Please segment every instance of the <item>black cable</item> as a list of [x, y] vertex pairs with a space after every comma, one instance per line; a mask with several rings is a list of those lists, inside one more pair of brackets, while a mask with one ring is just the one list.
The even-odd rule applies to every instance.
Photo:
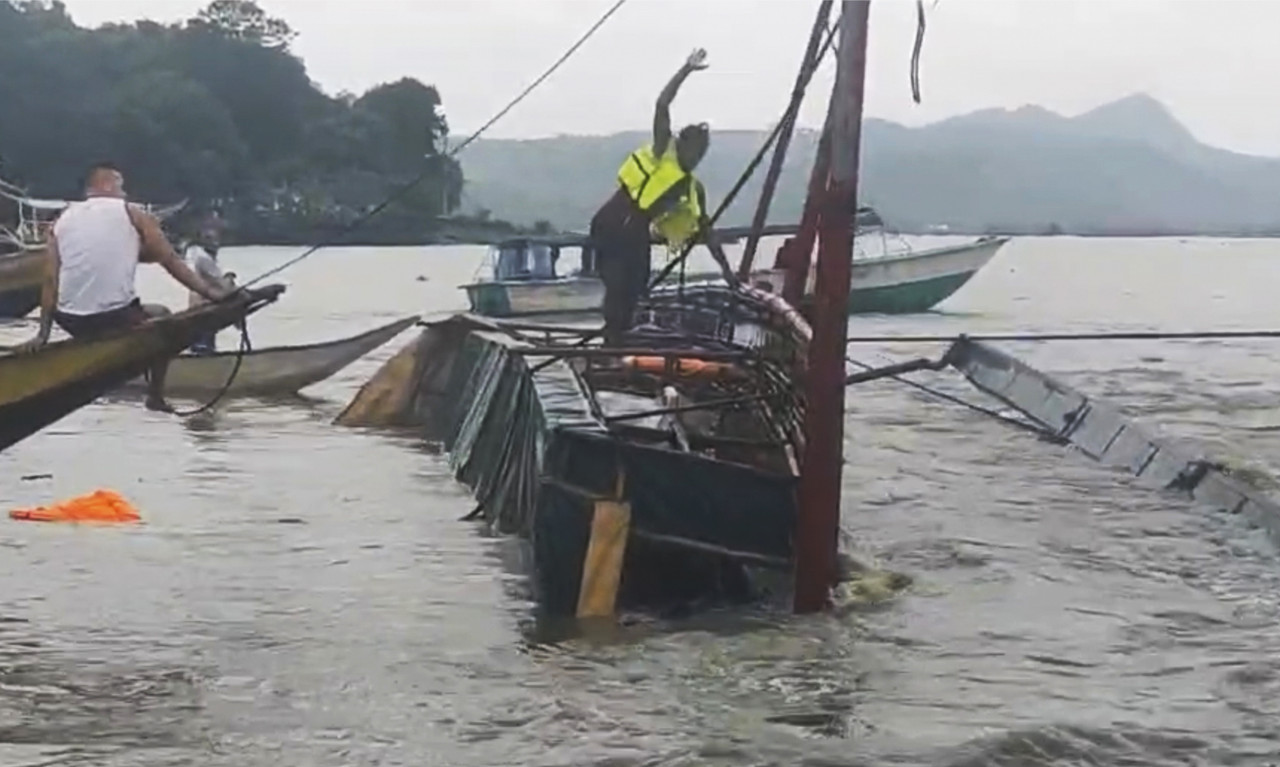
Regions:
[[[344, 237], [355, 231], [425, 180], [434, 172], [434, 167], [429, 166], [408, 182], [397, 189], [380, 203], [344, 227], [332, 238], [313, 245], [301, 254], [245, 283], [243, 287], [247, 287], [297, 264], [323, 248], [339, 244]], [[538, 78], [459, 145], [448, 152], [445, 157], [454, 157], [477, 139], [490, 127], [528, 96], [532, 91], [565, 63], [627, 0], [617, 0], [614, 4], [554, 63]]]
[[880, 343], [948, 343], [962, 340], [984, 342], [1097, 341], [1118, 340], [1147, 340], [1259, 338], [1280, 338], [1280, 330], [1242, 330], [1238, 331], [1178, 331], [1172, 332], [1148, 331], [1093, 332], [1033, 334], [996, 334], [951, 336], [933, 335], [871, 336], [852, 336], [847, 339], [847, 344]]
[[219, 403], [229, 391], [235, 380], [241, 368], [243, 360], [246, 354], [252, 350], [247, 325], [247, 320], [243, 320], [240, 325], [241, 335], [240, 345], [235, 358], [235, 362], [231, 371], [226, 380], [212, 399], [200, 406], [188, 411], [173, 410], [173, 414], [179, 417], [185, 418], [199, 415], [211, 409]]
[[[906, 385], [940, 400], [961, 406], [1005, 423], [1012, 426], [1044, 436], [1050, 436], [1048, 431], [1034, 424], [1018, 419], [1010, 417], [998, 412], [967, 401], [959, 397], [945, 393], [904, 377], [894, 375], [887, 378]], [[874, 367], [858, 360], [846, 357], [846, 361], [865, 370], [872, 370]]]

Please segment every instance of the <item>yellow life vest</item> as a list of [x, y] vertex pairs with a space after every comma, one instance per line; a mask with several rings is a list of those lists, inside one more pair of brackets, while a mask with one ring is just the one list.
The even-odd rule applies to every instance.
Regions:
[[661, 158], [655, 157], [651, 143], [630, 154], [618, 171], [618, 180], [639, 209], [646, 212], [677, 184], [689, 178], [679, 199], [652, 221], [652, 228], [665, 242], [670, 250], [677, 250], [697, 232], [702, 215], [698, 193], [700, 182], [680, 166], [673, 144], [669, 146]]

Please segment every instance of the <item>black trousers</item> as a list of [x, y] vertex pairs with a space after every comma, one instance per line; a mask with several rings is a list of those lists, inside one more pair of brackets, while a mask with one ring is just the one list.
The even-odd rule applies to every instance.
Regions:
[[605, 289], [603, 312], [605, 327], [605, 342], [609, 345], [619, 345], [624, 334], [632, 327], [637, 306], [647, 287], [651, 272], [650, 245], [646, 230], [643, 237], [615, 237], [598, 240], [597, 267]]

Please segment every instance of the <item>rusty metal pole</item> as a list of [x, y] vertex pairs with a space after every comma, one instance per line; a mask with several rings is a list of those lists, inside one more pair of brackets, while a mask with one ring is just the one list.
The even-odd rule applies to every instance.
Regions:
[[799, 506], [795, 544], [795, 578], [794, 609], [798, 614], [819, 611], [828, 606], [831, 588], [836, 584], [844, 434], [845, 361], [854, 223], [848, 213], [856, 209], [862, 116], [864, 96], [869, 0], [843, 0], [843, 20], [839, 43], [838, 69], [830, 107], [831, 171], [821, 206], [821, 223], [812, 327], [806, 382], [805, 449], [798, 492]]
[[783, 117], [783, 123], [763, 185], [746, 245], [739, 265], [738, 276], [741, 281], [748, 282], [760, 239], [760, 231], [765, 225], [769, 210], [782, 170], [794, 129], [800, 105], [814, 70], [818, 67], [824, 46], [822, 44], [834, 0], [821, 0], [809, 41], [794, 84], [790, 103]]
[[786, 270], [783, 292], [784, 299], [794, 307], [801, 308], [811, 268], [813, 248], [816, 241], [820, 217], [820, 210], [826, 191], [830, 172], [832, 115], [829, 110], [819, 141], [809, 183], [806, 201], [799, 228], [788, 249], [788, 261], [786, 265], [775, 263], [775, 268], [785, 266]]

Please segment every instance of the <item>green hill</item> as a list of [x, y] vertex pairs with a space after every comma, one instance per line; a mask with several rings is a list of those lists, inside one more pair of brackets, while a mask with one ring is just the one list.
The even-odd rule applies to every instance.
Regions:
[[[1085, 234], [1262, 234], [1280, 230], [1280, 160], [1238, 154], [1201, 144], [1159, 101], [1138, 94], [1070, 118], [1037, 107], [980, 111], [914, 129], [872, 118], [864, 126], [862, 202], [877, 207], [890, 225], [907, 232], [944, 226], [959, 232], [1044, 232], [1053, 230]], [[560, 228], [581, 229], [611, 189], [617, 166], [648, 135], [634, 132], [600, 136], [564, 136], [532, 140], [480, 140], [461, 156], [466, 181], [464, 205], [487, 208], [498, 218], [528, 223], [544, 218]], [[715, 202], [727, 191], [765, 138], [764, 132], [722, 131], [714, 134], [712, 147], [699, 172]], [[797, 220], [818, 135], [815, 131], [797, 132], [773, 208], [772, 223]], [[757, 177], [728, 212], [725, 224], [748, 224], [760, 185]]]

